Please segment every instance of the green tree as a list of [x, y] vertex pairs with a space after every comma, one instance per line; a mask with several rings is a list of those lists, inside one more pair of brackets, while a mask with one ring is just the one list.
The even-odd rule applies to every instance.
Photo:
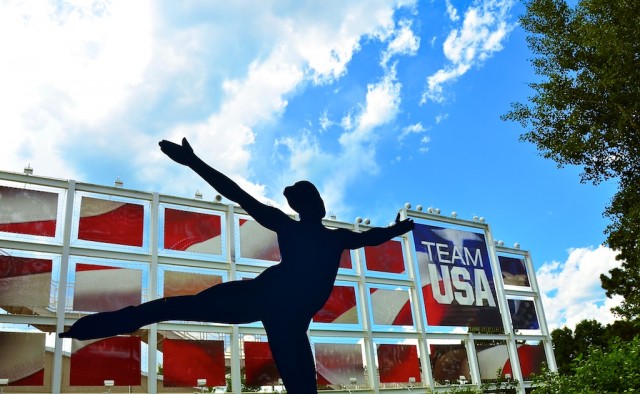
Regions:
[[614, 341], [608, 350], [596, 347], [591, 348], [587, 355], [577, 357], [574, 363], [575, 375], [562, 375], [557, 373], [547, 372], [536, 378], [534, 382], [537, 386], [533, 393], [538, 394], [549, 394], [564, 393], [568, 394], [579, 393], [595, 394], [612, 393], [635, 392], [640, 389], [640, 336], [630, 341]]
[[563, 375], [571, 375], [575, 373], [573, 368], [575, 360], [579, 357], [583, 357], [587, 355], [591, 349], [595, 348], [608, 349], [609, 345], [609, 340], [614, 338], [607, 333], [611, 325], [605, 326], [595, 320], [583, 320], [577, 324], [574, 331], [566, 327], [556, 329], [551, 332], [552, 339], [558, 372]]
[[572, 362], [577, 356], [575, 348], [576, 348], [573, 338], [573, 334], [572, 330], [566, 327], [555, 329], [551, 332], [555, 358], [559, 374], [567, 375], [572, 373]]
[[573, 8], [564, 0], [527, 0], [526, 12], [520, 19], [521, 25], [528, 34], [527, 43], [536, 56], [531, 62], [540, 81], [528, 84], [536, 92], [527, 103], [514, 103], [503, 119], [518, 122], [527, 130], [520, 139], [535, 144], [543, 156], [555, 160], [559, 166], [576, 165], [583, 167], [582, 182], [598, 183], [611, 178], [619, 181], [619, 189], [605, 213], [613, 222], [606, 230], [608, 246], [620, 251], [618, 258], [623, 261], [622, 267], [602, 276], [601, 281], [609, 297], [618, 294], [624, 297], [623, 306], [614, 310], [626, 319], [640, 318], [640, 138], [640, 40], [636, 39], [640, 23], [640, 0], [580, 0]]

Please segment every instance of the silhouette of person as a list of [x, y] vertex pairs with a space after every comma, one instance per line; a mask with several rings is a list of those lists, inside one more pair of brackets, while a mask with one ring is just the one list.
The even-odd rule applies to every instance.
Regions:
[[414, 223], [411, 219], [399, 220], [399, 215], [390, 227], [376, 227], [360, 233], [344, 229], [328, 229], [321, 222], [326, 213], [324, 204], [316, 187], [308, 181], [300, 181], [283, 189], [289, 206], [299, 214], [299, 220], [294, 220], [279, 209], [260, 203], [229, 178], [211, 167], [197, 157], [187, 140], [183, 139], [181, 145], [164, 140], [159, 143], [161, 150], [174, 161], [191, 168], [223, 196], [237, 203], [261, 225], [277, 233], [281, 262], [266, 269], [254, 279], [228, 282], [215, 285], [195, 295], [162, 298], [116, 311], [93, 314], [81, 318], [60, 336], [85, 340], [131, 333], [143, 326], [162, 321], [176, 320], [239, 324], [261, 321], [267, 334], [273, 357], [287, 391], [293, 394], [317, 393], [314, 361], [307, 333], [311, 319], [325, 304], [333, 288], [342, 252], [347, 249], [378, 245], [413, 229]]

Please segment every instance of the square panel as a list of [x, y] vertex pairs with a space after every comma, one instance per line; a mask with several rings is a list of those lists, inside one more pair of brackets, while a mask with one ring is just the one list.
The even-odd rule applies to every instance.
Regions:
[[45, 359], [45, 333], [0, 332], [0, 371], [0, 377], [9, 379], [9, 386], [44, 386]]
[[27, 311], [22, 311], [20, 307], [48, 307], [50, 303], [51, 284], [53, 265], [53, 260], [30, 257], [24, 257], [9, 255], [0, 255], [0, 307], [12, 313], [18, 313], [23, 314]]
[[108, 244], [138, 247], [142, 247], [144, 239], [145, 207], [142, 203], [127, 202], [109, 198], [99, 198], [80, 195], [80, 207], [77, 237], [78, 240], [97, 242]]
[[431, 343], [429, 345], [430, 359], [433, 379], [438, 385], [458, 384], [463, 377], [467, 382], [471, 382], [471, 378], [468, 357], [466, 349], [463, 344]]
[[166, 250], [177, 251], [181, 251], [193, 253], [218, 255], [222, 255], [223, 244], [222, 240], [223, 236], [222, 218], [220, 214], [216, 214], [210, 211], [187, 209], [182, 209], [166, 207], [163, 210], [162, 224], [163, 228], [162, 237], [162, 247]]
[[3, 202], [0, 205], [0, 232], [45, 237], [55, 237], [58, 224], [58, 212], [60, 193], [29, 189], [22, 187], [13, 187], [5, 185], [0, 185], [0, 200]]
[[406, 270], [401, 242], [397, 240], [390, 240], [378, 246], [368, 246], [364, 248], [366, 270], [370, 271], [391, 274], [404, 274]]
[[512, 324], [514, 329], [535, 330], [539, 330], [540, 326], [538, 320], [534, 301], [530, 300], [514, 299], [508, 299], [508, 305], [511, 317]]
[[[525, 381], [532, 380], [533, 376], [541, 374], [543, 368], [547, 361], [544, 345], [542, 341], [526, 341], [526, 343], [517, 346], [518, 350], [518, 358], [520, 363], [520, 367], [523, 378]], [[505, 368], [505, 373], [511, 373], [511, 368]]]
[[478, 363], [480, 377], [483, 382], [495, 382], [498, 378], [498, 371], [500, 371], [500, 378], [504, 379], [506, 374], [511, 374], [511, 368], [509, 354], [505, 340], [476, 340], [475, 342], [476, 356]]
[[347, 285], [347, 282], [337, 282], [323, 308], [314, 315], [313, 320], [314, 323], [349, 324], [360, 324], [355, 284]]
[[251, 386], [257, 386], [276, 385], [279, 383], [280, 375], [272, 355], [268, 342], [256, 342], [244, 341], [245, 370], [246, 376], [246, 385]]
[[420, 361], [418, 355], [417, 346], [412, 344], [378, 344], [377, 349], [378, 364], [380, 383], [408, 383], [411, 378], [417, 383], [421, 382]]
[[370, 302], [374, 325], [389, 326], [409, 326], [413, 327], [414, 324], [411, 305], [410, 294], [408, 288], [378, 287], [370, 286], [369, 289]]
[[238, 237], [236, 243], [239, 248], [239, 256], [243, 259], [261, 260], [271, 262], [279, 262], [281, 259], [276, 233], [260, 225], [259, 223], [247, 216], [238, 216], [236, 219], [237, 233]]
[[355, 378], [356, 384], [361, 385], [365, 382], [362, 347], [360, 344], [335, 343], [314, 343], [318, 385], [339, 386], [348, 386], [352, 385], [351, 380]]
[[142, 301], [142, 271], [134, 268], [125, 268], [121, 266], [116, 266], [97, 264], [75, 263], [75, 283], [73, 297], [73, 311], [102, 312], [120, 309], [130, 305], [139, 305]]
[[224, 342], [215, 340], [200, 340], [166, 339], [162, 342], [163, 360], [163, 386], [168, 387], [197, 387], [197, 379], [206, 379], [208, 387], [226, 385], [225, 372], [225, 355]]
[[524, 258], [518, 257], [512, 257], [501, 255], [499, 255], [498, 258], [502, 274], [503, 281], [505, 285], [526, 287], [530, 287], [529, 279]]
[[119, 336], [92, 341], [84, 341], [72, 340], [70, 367], [70, 386], [104, 386], [104, 380], [114, 380], [116, 386], [139, 386], [141, 382], [141, 341], [140, 337]]

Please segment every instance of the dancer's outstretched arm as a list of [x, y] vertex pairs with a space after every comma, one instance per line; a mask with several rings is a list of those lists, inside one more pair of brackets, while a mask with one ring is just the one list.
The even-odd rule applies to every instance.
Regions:
[[288, 221], [291, 220], [285, 213], [278, 209], [261, 203], [244, 190], [232, 180], [220, 172], [209, 166], [196, 155], [186, 138], [183, 138], [181, 145], [168, 141], [164, 140], [159, 143], [161, 150], [174, 161], [180, 164], [190, 167], [224, 197], [239, 204], [251, 216], [263, 226], [275, 231]]
[[347, 249], [355, 249], [367, 246], [376, 246], [412, 230], [415, 226], [415, 225], [412, 219], [408, 219], [400, 220], [400, 214], [398, 213], [394, 224], [388, 227], [375, 227], [360, 233], [350, 231], [346, 230], [344, 237]]

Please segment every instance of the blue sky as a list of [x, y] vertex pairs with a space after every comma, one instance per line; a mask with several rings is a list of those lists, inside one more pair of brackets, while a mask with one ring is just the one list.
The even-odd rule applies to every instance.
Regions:
[[614, 252], [600, 245], [607, 222], [601, 214], [615, 190], [615, 182], [595, 186], [579, 184], [579, 168], [556, 169], [556, 164], [539, 156], [534, 146], [519, 141], [520, 125], [499, 120], [513, 101], [523, 101], [533, 94], [526, 84], [536, 79], [528, 60], [532, 57], [516, 19], [525, 8], [516, 0], [435, 1], [387, 0], [316, 2], [291, 1], [231, 2], [189, 1], [9, 1], [0, 3], [0, 123], [5, 154], [0, 159], [2, 170], [19, 171], [29, 162], [36, 174], [108, 185], [119, 175], [126, 187], [190, 197], [199, 189], [209, 200], [215, 194], [204, 182], [164, 157], [157, 148], [158, 140], [188, 138], [205, 161], [231, 176], [254, 195], [279, 206], [287, 205], [280, 193], [284, 186], [303, 178], [317, 184], [330, 211], [346, 222], [366, 216], [376, 225], [386, 225], [405, 202], [440, 208], [444, 215], [456, 210], [460, 217], [485, 216], [496, 238], [531, 250], [545, 296], [545, 307], [551, 327], [574, 325], [583, 318], [596, 318], [606, 323], [613, 319], [608, 309], [619, 300], [606, 300], [597, 276], [617, 265]]

